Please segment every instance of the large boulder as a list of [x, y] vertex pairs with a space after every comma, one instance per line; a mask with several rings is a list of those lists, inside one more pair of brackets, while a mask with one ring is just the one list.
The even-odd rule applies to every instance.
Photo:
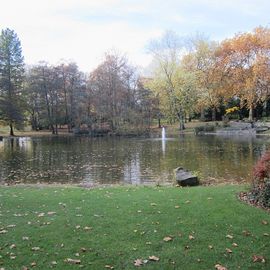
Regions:
[[184, 169], [185, 168], [179, 167], [174, 170], [175, 174], [175, 178], [177, 183], [181, 186], [194, 186], [199, 185], [199, 181], [198, 177], [194, 175], [189, 171]]

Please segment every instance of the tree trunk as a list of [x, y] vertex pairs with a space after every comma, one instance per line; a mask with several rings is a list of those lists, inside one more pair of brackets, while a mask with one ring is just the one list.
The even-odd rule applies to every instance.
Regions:
[[161, 120], [159, 116], [158, 121], [158, 128], [161, 128]]
[[14, 136], [13, 124], [11, 123], [9, 124], [10, 128], [10, 136]]
[[216, 121], [216, 109], [214, 108], [212, 108], [212, 121]]
[[203, 121], [204, 123], [205, 119], [205, 113], [204, 109], [201, 109], [200, 121]]
[[178, 115], [179, 123], [179, 130], [184, 130], [185, 128], [184, 121], [184, 117], [183, 113], [180, 112], [176, 115]]
[[55, 129], [53, 124], [51, 124], [52, 135], [53, 134], [55, 134]]
[[254, 109], [252, 104], [249, 109], [249, 121], [253, 121], [253, 117]]

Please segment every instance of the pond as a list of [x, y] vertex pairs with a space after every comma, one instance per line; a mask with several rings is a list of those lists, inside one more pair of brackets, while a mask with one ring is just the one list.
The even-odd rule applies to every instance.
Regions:
[[31, 138], [26, 137], [18, 138], [4, 138], [0, 143], [0, 184], [9, 183], [70, 183], [101, 184], [158, 184], [173, 183], [173, 170], [180, 166], [197, 173], [203, 181], [241, 181], [250, 179], [253, 165], [259, 157], [270, 145], [270, 138], [266, 137], [255, 138], [206, 136], [183, 135], [178, 137], [164, 140], [157, 139], [123, 138], [55, 137]]

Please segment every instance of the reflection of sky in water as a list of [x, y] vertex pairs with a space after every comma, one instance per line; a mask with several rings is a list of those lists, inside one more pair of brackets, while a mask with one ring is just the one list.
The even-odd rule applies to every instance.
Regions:
[[92, 138], [83, 137], [79, 138], [68, 137], [64, 138], [18, 138], [12, 139], [4, 138], [0, 143], [0, 181], [13, 182], [17, 181], [30, 182], [65, 182], [107, 183], [120, 183], [143, 184], [159, 182], [173, 182], [173, 169], [180, 166], [199, 173], [203, 179], [217, 178], [218, 179], [241, 180], [249, 178], [254, 163], [257, 159], [269, 146], [269, 138], [228, 138], [208, 136], [197, 136], [188, 135], [164, 140], [160, 139]]

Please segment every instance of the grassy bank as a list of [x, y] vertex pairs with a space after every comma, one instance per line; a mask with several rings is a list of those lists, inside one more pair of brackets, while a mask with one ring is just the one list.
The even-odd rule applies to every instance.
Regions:
[[[15, 136], [27, 136], [32, 137], [39, 136], [37, 137], [48, 136], [53, 136], [51, 131], [47, 130], [36, 131], [32, 131], [30, 126], [26, 126], [24, 130], [20, 130], [14, 129]], [[181, 131], [181, 133], [186, 134], [194, 134], [194, 129], [199, 126], [203, 126], [207, 125], [214, 126], [218, 123], [221, 124], [220, 122], [202, 122], [195, 120], [192, 121], [185, 124], [185, 130]], [[175, 136], [179, 135], [180, 131], [179, 130], [179, 125], [177, 122], [176, 124], [170, 125], [165, 124], [166, 128], [166, 132], [168, 136]], [[143, 135], [139, 133], [142, 131], [136, 129], [128, 130], [123, 130], [118, 132], [117, 134], [119, 135], [123, 134], [132, 136], [139, 135]], [[5, 137], [9, 136], [10, 131], [8, 126], [1, 126], [0, 124], [0, 136], [4, 136]], [[159, 137], [161, 133], [161, 129], [156, 126], [158, 125], [155, 125], [151, 127], [151, 133], [155, 134]], [[67, 129], [59, 129], [58, 131], [60, 136], [65, 136], [69, 136], [73, 135], [72, 133], [68, 133]]]
[[[0, 269], [10, 270], [21, 269], [80, 269], [135, 269], [134, 260], [143, 264], [141, 268], [146, 269], [215, 269], [216, 263], [225, 266], [229, 269], [270, 269], [270, 218], [269, 213], [242, 203], [236, 197], [236, 193], [244, 189], [244, 186], [221, 186], [217, 187], [200, 187], [183, 189], [170, 187], [157, 188], [151, 187], [124, 187], [91, 189], [51, 187], [46, 188], [20, 187], [0, 187]], [[149, 260], [149, 256], [154, 256], [153, 261]]]

